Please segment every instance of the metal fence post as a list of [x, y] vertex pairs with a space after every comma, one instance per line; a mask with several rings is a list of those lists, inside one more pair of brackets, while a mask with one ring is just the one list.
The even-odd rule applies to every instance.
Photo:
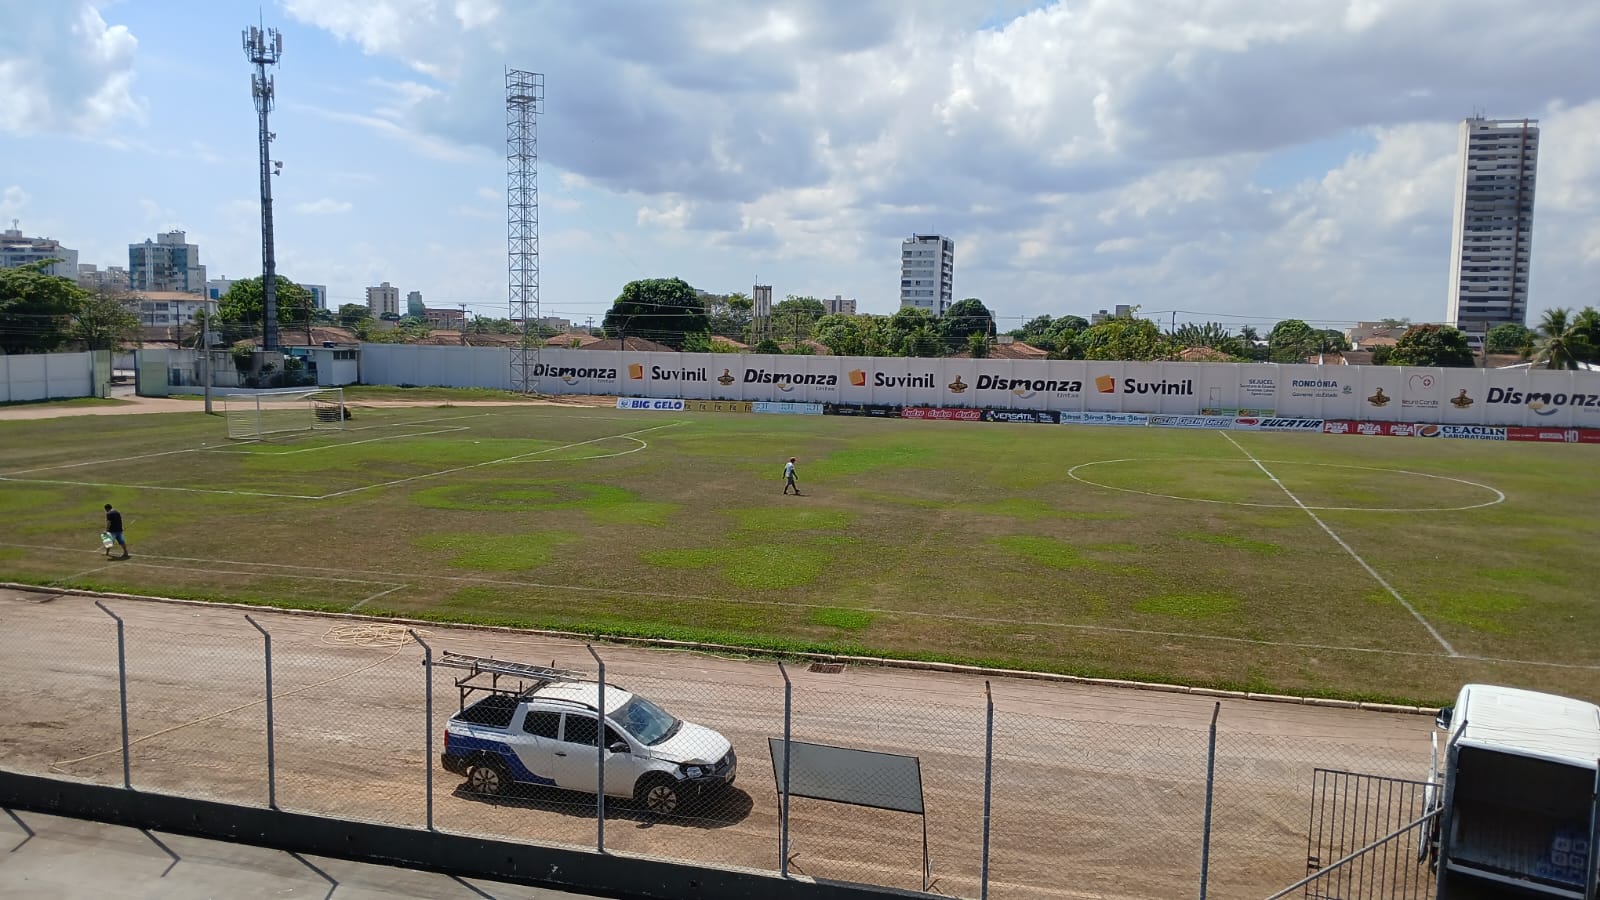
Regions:
[[789, 815], [790, 795], [790, 774], [792, 719], [792, 684], [783, 662], [779, 660], [778, 667], [784, 681], [784, 755], [782, 775], [782, 799], [780, 813], [780, 876], [788, 878]]
[[124, 628], [123, 620], [97, 599], [95, 605], [116, 621], [117, 635], [119, 689], [121, 720], [121, 733], [124, 787], [131, 790], [130, 747], [128, 717], [126, 663]]
[[986, 733], [984, 765], [984, 786], [982, 832], [982, 845], [980, 887], [980, 900], [988, 900], [990, 853], [994, 718], [994, 707], [990, 682], [985, 680], [986, 704]]
[[1209, 730], [1205, 801], [1199, 898], [1206, 900], [1208, 887], [1209, 859], [1214, 789], [1214, 782], [1217, 730], [1217, 721], [1220, 710], [1220, 702], [1216, 702], [1214, 708]]
[[597, 756], [597, 788], [596, 797], [597, 819], [597, 852], [605, 853], [604, 831], [605, 823], [605, 760], [607, 749], [605, 745], [605, 664], [590, 644], [586, 644], [586, 648], [597, 663], [598, 676], [597, 719], [597, 734], [596, 738]]
[[264, 638], [265, 671], [265, 695], [268, 785], [269, 797], [269, 808], [278, 809], [275, 798], [274, 708], [273, 702], [272, 672], [273, 672], [271, 634], [246, 613], [245, 618]]
[[424, 649], [425, 687], [425, 731], [426, 742], [425, 775], [426, 808], [425, 817], [427, 830], [434, 831], [433, 800], [433, 759], [434, 755], [433, 740], [433, 698], [432, 653], [431, 648], [417, 633], [414, 629], [408, 628], [407, 633]]

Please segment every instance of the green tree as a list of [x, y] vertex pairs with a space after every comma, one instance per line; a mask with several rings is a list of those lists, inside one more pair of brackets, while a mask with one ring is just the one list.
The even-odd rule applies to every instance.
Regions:
[[45, 274], [44, 269], [60, 260], [48, 259], [13, 268], [0, 268], [0, 351], [6, 354], [48, 352], [61, 346], [70, 336], [70, 319], [81, 307], [88, 294], [71, 279]]
[[346, 303], [339, 306], [337, 313], [337, 321], [339, 325], [349, 328], [354, 328], [363, 320], [370, 318], [370, 309], [366, 304]]
[[948, 346], [953, 348], [963, 346], [972, 334], [979, 334], [986, 338], [994, 334], [994, 318], [992, 313], [979, 298], [966, 298], [951, 305], [939, 320], [939, 326]]
[[[258, 276], [235, 281], [218, 303], [218, 314], [224, 333], [229, 340], [253, 333], [264, 324], [264, 294], [262, 277]], [[313, 299], [309, 291], [281, 275], [276, 275], [277, 322], [281, 326], [306, 325], [310, 317]]]
[[655, 341], [674, 348], [680, 348], [689, 334], [709, 332], [710, 324], [705, 305], [691, 286], [679, 277], [634, 280], [626, 285], [603, 320], [603, 328], [607, 337], [625, 340], [629, 336]]
[[1192, 347], [1205, 347], [1236, 357], [1246, 357], [1244, 342], [1224, 325], [1213, 322], [1208, 322], [1201, 325], [1186, 323], [1178, 327], [1169, 335], [1181, 350]]
[[753, 299], [741, 293], [734, 293], [726, 295], [712, 295], [706, 298], [711, 332], [720, 335], [738, 340], [745, 340], [753, 317]]
[[771, 329], [773, 337], [780, 341], [795, 344], [811, 338], [814, 324], [826, 314], [826, 307], [816, 298], [790, 295], [783, 300], [773, 305], [771, 313]]
[[941, 335], [931, 324], [923, 324], [907, 333], [902, 344], [903, 354], [908, 357], [929, 358], [944, 356], [944, 346]]
[[1281, 363], [1303, 363], [1307, 357], [1322, 351], [1322, 342], [1319, 333], [1302, 320], [1290, 319], [1278, 322], [1271, 331], [1268, 338], [1268, 357], [1271, 361]]
[[713, 352], [711, 339], [711, 335], [708, 331], [686, 334], [680, 349], [684, 352], [706, 353]]
[[1475, 365], [1475, 358], [1464, 333], [1453, 327], [1430, 324], [1412, 326], [1399, 338], [1384, 364], [1439, 367], [1470, 367]]
[[1149, 361], [1173, 358], [1178, 350], [1170, 339], [1162, 334], [1158, 326], [1146, 319], [1118, 318], [1109, 320], [1088, 329], [1078, 336], [1078, 344], [1082, 347], [1084, 358], [1094, 360], [1126, 360]]
[[1380, 345], [1373, 348], [1371, 352], [1372, 365], [1388, 365], [1395, 347], [1388, 345]]
[[141, 327], [138, 318], [117, 295], [107, 292], [98, 292], [86, 296], [72, 318], [71, 336], [90, 350], [117, 350], [126, 342], [138, 336]]
[[1549, 369], [1578, 369], [1579, 363], [1590, 358], [1594, 352], [1581, 328], [1572, 317], [1569, 309], [1561, 308], [1546, 310], [1536, 330], [1537, 340], [1534, 346], [1533, 361]]
[[975, 331], [968, 335], [966, 349], [972, 358], [986, 358], [989, 354], [989, 338], [983, 332]]
[[1600, 362], [1600, 310], [1588, 305], [1573, 318], [1573, 324], [1583, 338], [1590, 351], [1586, 358], [1587, 362]]
[[1502, 354], [1519, 353], [1533, 345], [1534, 333], [1519, 323], [1504, 323], [1488, 330], [1485, 337], [1485, 352]]
[[770, 338], [766, 338], [758, 342], [753, 349], [753, 353], [773, 355], [782, 353], [782, 348], [778, 343]]

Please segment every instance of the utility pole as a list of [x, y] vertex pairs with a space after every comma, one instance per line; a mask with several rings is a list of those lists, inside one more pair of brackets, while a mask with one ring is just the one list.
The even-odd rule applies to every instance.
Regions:
[[276, 137], [269, 129], [269, 114], [274, 104], [274, 80], [267, 72], [267, 66], [278, 64], [282, 50], [282, 38], [277, 29], [267, 29], [257, 26], [243, 32], [243, 48], [249, 61], [257, 67], [252, 79], [252, 92], [259, 119], [259, 155], [264, 324], [262, 350], [268, 351], [278, 350], [277, 300], [271, 189], [270, 177], [282, 170], [282, 163], [270, 160], [270, 142]]

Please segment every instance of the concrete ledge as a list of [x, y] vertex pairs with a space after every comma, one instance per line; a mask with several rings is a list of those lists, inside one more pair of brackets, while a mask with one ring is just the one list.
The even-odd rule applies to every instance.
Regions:
[[879, 900], [926, 895], [871, 886], [793, 878], [745, 870], [724, 870], [627, 855], [613, 855], [344, 820], [0, 771], [0, 806], [10, 808], [322, 856], [634, 900], [697, 898], [718, 900]]

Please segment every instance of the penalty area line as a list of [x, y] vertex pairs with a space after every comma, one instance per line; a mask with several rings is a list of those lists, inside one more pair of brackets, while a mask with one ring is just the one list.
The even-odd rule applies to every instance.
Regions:
[[1339, 535], [1319, 517], [1315, 511], [1304, 503], [1270, 470], [1257, 458], [1225, 431], [1219, 431], [1221, 435], [1264, 473], [1300, 510], [1304, 512], [1406, 610], [1410, 613], [1441, 646], [1450, 657], [1461, 656], [1429, 621]]

